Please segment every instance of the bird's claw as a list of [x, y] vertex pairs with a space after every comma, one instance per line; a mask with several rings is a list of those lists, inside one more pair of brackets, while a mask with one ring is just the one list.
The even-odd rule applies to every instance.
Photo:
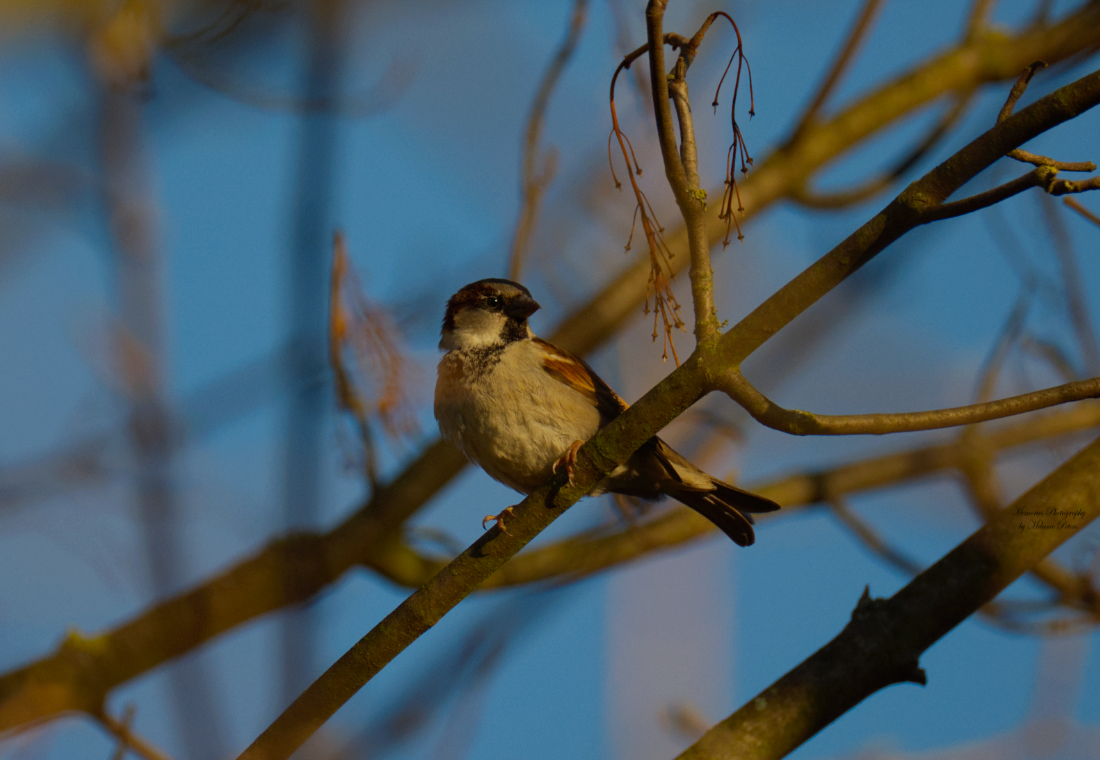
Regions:
[[556, 460], [552, 466], [552, 473], [557, 475], [559, 468], [564, 467], [569, 485], [573, 485], [574, 469], [577, 459], [577, 453], [585, 441], [577, 440]]
[[497, 527], [504, 533], [507, 533], [505, 522], [506, 517], [510, 518], [514, 515], [514, 511], [513, 507], [506, 507], [503, 511], [496, 515], [487, 515], [483, 520], [483, 530], [488, 530], [488, 524], [491, 521], [495, 522]]

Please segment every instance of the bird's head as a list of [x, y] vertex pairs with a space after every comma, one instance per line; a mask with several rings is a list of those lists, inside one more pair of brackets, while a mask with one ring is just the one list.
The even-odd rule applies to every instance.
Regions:
[[512, 281], [501, 279], [484, 279], [465, 286], [450, 298], [443, 321], [440, 348], [444, 350], [489, 348], [532, 337], [526, 320], [540, 307], [525, 287]]

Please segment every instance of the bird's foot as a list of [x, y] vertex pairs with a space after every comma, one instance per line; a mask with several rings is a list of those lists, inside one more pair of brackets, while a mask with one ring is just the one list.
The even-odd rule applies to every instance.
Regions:
[[504, 509], [503, 511], [496, 515], [487, 515], [483, 520], [483, 529], [485, 530], [489, 529], [487, 524], [491, 521], [495, 522], [497, 527], [504, 533], [507, 533], [505, 522], [505, 518], [511, 518], [514, 514], [514, 510], [511, 506]]
[[577, 440], [555, 461], [552, 467], [552, 473], [557, 474], [560, 468], [564, 467], [569, 485], [573, 485], [574, 468], [576, 464], [577, 454], [585, 441]]

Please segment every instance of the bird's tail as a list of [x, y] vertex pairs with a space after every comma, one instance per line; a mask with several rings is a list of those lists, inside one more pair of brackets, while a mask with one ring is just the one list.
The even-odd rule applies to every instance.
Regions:
[[655, 437], [652, 452], [668, 473], [672, 482], [666, 482], [662, 490], [701, 514], [722, 530], [739, 546], [750, 546], [755, 539], [751, 514], [772, 512], [781, 508], [774, 501], [731, 485], [702, 471], [668, 446], [663, 440]]
[[779, 509], [778, 505], [768, 499], [734, 487], [721, 481], [714, 480], [715, 491], [700, 491], [681, 488], [669, 493], [676, 499], [693, 509], [712, 522], [739, 546], [748, 546], [754, 543], [755, 537], [751, 518], [748, 513], [770, 512]]

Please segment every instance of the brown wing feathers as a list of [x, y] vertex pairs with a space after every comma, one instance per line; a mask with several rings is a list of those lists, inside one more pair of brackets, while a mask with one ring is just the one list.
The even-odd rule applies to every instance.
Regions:
[[[665, 483], [654, 483], [645, 477], [641, 482], [613, 485], [611, 490], [647, 498], [656, 498], [662, 493], [667, 493], [707, 518], [739, 545], [747, 546], [755, 542], [751, 519], [742, 513], [758, 513], [775, 511], [780, 507], [770, 500], [740, 489], [703, 473], [656, 436], [642, 446], [632, 459], [632, 465], [637, 458], [648, 459], [667, 475]], [[533, 338], [544, 351], [543, 366], [545, 371], [583, 395], [598, 409], [605, 424], [619, 416], [629, 406], [587, 364], [580, 359], [538, 338]], [[683, 472], [700, 475], [696, 483], [685, 482]], [[648, 471], [647, 467], [635, 465], [634, 469]]]
[[544, 351], [543, 367], [545, 371], [580, 393], [588, 399], [599, 411], [605, 424], [620, 415], [628, 406], [583, 360], [537, 337], [533, 339]]

